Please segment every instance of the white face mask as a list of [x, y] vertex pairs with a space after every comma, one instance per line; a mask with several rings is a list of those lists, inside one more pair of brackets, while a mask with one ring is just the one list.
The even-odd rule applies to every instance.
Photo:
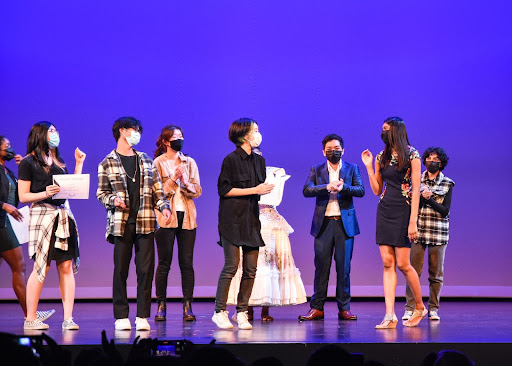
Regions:
[[60, 142], [60, 137], [58, 133], [50, 133], [48, 141], [48, 146], [49, 144], [50, 149], [54, 149], [58, 147]]
[[249, 142], [252, 148], [258, 147], [261, 143], [262, 141], [262, 137], [261, 133], [257, 132], [253, 133], [252, 132], [253, 139], [251, 140], [249, 140]]
[[127, 143], [131, 146], [133, 146], [137, 145], [140, 141], [141, 137], [140, 132], [133, 130], [132, 129], [130, 137], [123, 134], [123, 135], [126, 139]]

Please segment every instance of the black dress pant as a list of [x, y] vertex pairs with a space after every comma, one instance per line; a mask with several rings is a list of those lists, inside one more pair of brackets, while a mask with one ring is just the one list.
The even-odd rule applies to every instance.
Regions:
[[184, 212], [177, 212], [178, 224], [178, 228], [159, 228], [155, 235], [158, 257], [158, 265], [156, 270], [155, 281], [156, 296], [158, 301], [165, 301], [167, 296], [166, 294], [168, 279], [172, 258], [175, 238], [177, 239], [178, 255], [178, 261], [181, 273], [181, 280], [183, 296], [183, 302], [192, 301], [195, 281], [195, 275], [193, 265], [193, 254], [196, 235], [196, 229], [188, 230], [182, 228], [184, 215]]
[[155, 253], [154, 246], [154, 233], [148, 234], [136, 234], [136, 227], [135, 223], [126, 223], [123, 237], [114, 236], [114, 263], [113, 286], [113, 297], [114, 317], [117, 319], [128, 318], [129, 314], [129, 307], [128, 303], [126, 282], [128, 277], [133, 247], [135, 248], [135, 262], [137, 278], [137, 317], [142, 317], [146, 318], [150, 316], [151, 300], [151, 293], [154, 270]]
[[[237, 271], [240, 259], [240, 247], [233, 244], [221, 237], [221, 241], [224, 252], [224, 256], [225, 262], [219, 278], [216, 296], [215, 311], [219, 312], [226, 309], [226, 304], [229, 292], [231, 281]], [[238, 293], [236, 309], [239, 312], [247, 311], [256, 273], [259, 250], [259, 247], [254, 247], [242, 246], [242, 258], [243, 262], [242, 266], [243, 270], [239, 293]]]
[[328, 283], [333, 255], [334, 255], [335, 265], [337, 274], [336, 293], [336, 300], [338, 305], [339, 311], [349, 310], [345, 307], [348, 301], [345, 297], [345, 293], [344, 289], [345, 283], [345, 245], [346, 235], [341, 220], [333, 220], [325, 218], [323, 223], [321, 231], [314, 241], [315, 259], [314, 293], [310, 301], [311, 308], [323, 311], [324, 305], [327, 298]]

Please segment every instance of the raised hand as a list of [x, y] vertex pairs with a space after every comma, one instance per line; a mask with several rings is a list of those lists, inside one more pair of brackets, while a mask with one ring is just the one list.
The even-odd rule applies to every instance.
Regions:
[[83, 152], [77, 147], [75, 150], [75, 159], [77, 164], [82, 163], [83, 163], [86, 157], [86, 154]]
[[363, 163], [366, 167], [371, 166], [371, 165], [373, 161], [373, 156], [371, 152], [367, 149], [361, 153], [361, 158]]

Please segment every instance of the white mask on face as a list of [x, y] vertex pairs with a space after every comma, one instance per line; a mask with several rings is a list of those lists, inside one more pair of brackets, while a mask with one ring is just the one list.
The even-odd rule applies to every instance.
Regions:
[[262, 137], [261, 133], [257, 132], [253, 132], [255, 133], [252, 133], [253, 139], [251, 140], [249, 140], [249, 142], [252, 148], [258, 147], [261, 143], [262, 141]]
[[130, 137], [123, 134], [123, 135], [126, 139], [128, 143], [130, 146], [134, 146], [138, 144], [140, 142], [140, 138], [141, 138], [140, 132], [133, 130], [132, 129]]

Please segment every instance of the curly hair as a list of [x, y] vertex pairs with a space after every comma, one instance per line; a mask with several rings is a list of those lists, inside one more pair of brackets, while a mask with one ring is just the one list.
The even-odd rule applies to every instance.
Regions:
[[441, 171], [447, 166], [449, 159], [449, 158], [446, 152], [443, 148], [439, 147], [428, 147], [424, 152], [422, 156], [422, 161], [425, 166], [426, 159], [431, 155], [436, 154], [439, 159], [441, 163], [440, 169]]

